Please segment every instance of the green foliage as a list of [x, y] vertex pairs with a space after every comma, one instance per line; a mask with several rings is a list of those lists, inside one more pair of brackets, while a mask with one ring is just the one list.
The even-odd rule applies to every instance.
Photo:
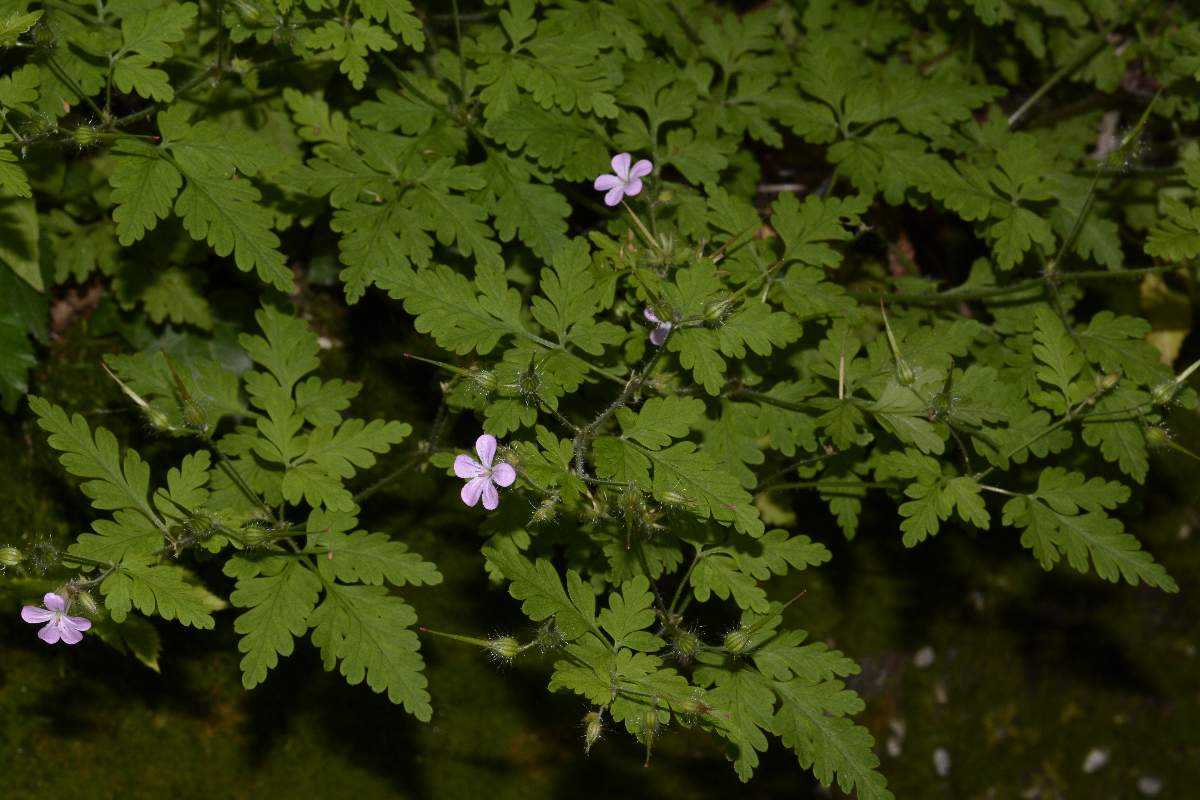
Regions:
[[[809, 4], [513, 0], [472, 7], [398, 0], [87, 4], [12, 1], [0, 10], [0, 400], [10, 413], [58, 356], [61, 331], [87, 324], [125, 398], [164, 444], [138, 451], [88, 420], [86, 402], [29, 395], [30, 408], [99, 517], [60, 556], [68, 593], [97, 587], [105, 602], [104, 638], [156, 665], [159, 650], [141, 615], [212, 628], [228, 595], [247, 689], [258, 685], [307, 636], [326, 664], [428, 721], [432, 710], [407, 591], [441, 582], [440, 572], [392, 535], [359, 529], [362, 472], [402, 445], [401, 463], [454, 494], [440, 474], [482, 429], [502, 440], [499, 458], [519, 473], [483, 527], [485, 568], [541, 627], [539, 648], [553, 651], [550, 689], [573, 692], [650, 749], [666, 725], [692, 725], [728, 740], [736, 774], [747, 781], [774, 737], [820, 782], [864, 797], [890, 797], [869, 732], [851, 719], [864, 705], [843, 683], [856, 664], [785, 624], [774, 580], [829, 561], [828, 536], [898, 536], [910, 548], [933, 536], [1011, 529], [1039, 563], [1176, 592], [1176, 582], [1126, 529], [1170, 417], [1197, 404], [1163, 331], [1189, 329], [1150, 300], [1161, 272], [1166, 289], [1192, 281], [1200, 238], [1196, 24], [1188, 4], [1167, 4], [1151, 27], [1136, 4], [823, 0]], [[360, 384], [317, 374], [325, 350], [352, 376], [375, 358], [413, 387], [409, 422], [354, 417]], [[639, 192], [609, 208], [591, 186], [618, 151], [654, 163]], [[697, 636], [698, 620], [742, 615], [720, 644]], [[197, 551], [222, 561], [227, 585], [189, 571]], [[462, 533], [480, 520], [438, 511], [427, 516]], [[396, 341], [422, 361], [391, 361]]]

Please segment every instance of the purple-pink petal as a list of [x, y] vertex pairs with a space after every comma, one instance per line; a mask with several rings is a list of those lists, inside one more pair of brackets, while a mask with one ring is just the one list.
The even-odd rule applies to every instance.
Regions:
[[53, 621], [48, 623], [39, 630], [38, 637], [47, 644], [54, 644], [58, 642], [62, 636], [62, 631]]
[[649, 160], [641, 159], [633, 165], [629, 173], [629, 178], [640, 178], [650, 174], [653, 169], [653, 164]]
[[21, 613], [22, 620], [28, 623], [35, 624], [44, 623], [53, 618], [55, 613], [42, 608], [27, 605], [22, 608]]
[[476, 451], [479, 456], [481, 464], [485, 470], [491, 467], [497, 447], [497, 441], [495, 437], [490, 434], [484, 433], [476, 440]]
[[497, 489], [489, 479], [485, 483], [482, 488], [483, 507], [488, 511], [494, 510], [498, 507], [499, 501], [499, 495]]
[[657, 347], [661, 347], [667, 339], [672, 326], [668, 323], [659, 326], [652, 330], [649, 337], [651, 342]]
[[92, 626], [92, 622], [87, 618], [79, 616], [64, 616], [63, 618], [66, 625], [67, 625], [78, 631], [88, 631]]
[[631, 178], [624, 188], [624, 193], [628, 196], [635, 196], [641, 192], [643, 184], [640, 178]]
[[623, 185], [618, 185], [607, 192], [604, 198], [604, 201], [607, 206], [613, 207], [620, 203], [624, 194], [624, 189]]
[[507, 487], [513, 484], [516, 478], [516, 471], [511, 465], [505, 462], [501, 462], [494, 467], [492, 471], [492, 479], [494, 483], [502, 487]]
[[63, 642], [70, 645], [77, 644], [82, 640], [83, 636], [82, 632], [69, 624], [64, 619], [64, 623], [60, 626], [59, 631], [60, 637]]
[[66, 599], [54, 592], [49, 592], [44, 595], [43, 602], [44, 606], [51, 611], [60, 612], [66, 610]]
[[630, 171], [631, 155], [628, 153], [619, 153], [612, 158], [611, 163], [612, 168], [617, 177], [623, 182], [628, 180]]
[[657, 325], [661, 324], [661, 321], [650, 306], [645, 307], [643, 312], [645, 319]]
[[456, 457], [454, 464], [454, 471], [457, 477], [464, 479], [469, 479], [481, 476], [486, 473], [486, 469], [474, 459], [465, 454], [461, 454]]
[[486, 487], [491, 487], [491, 481], [489, 478], [480, 476], [469, 480], [462, 488], [460, 495], [463, 502], [469, 507], [475, 506], [484, 492]]
[[622, 185], [623, 181], [615, 175], [609, 174], [602, 174], [594, 180], [594, 188], [598, 191], [607, 191]]

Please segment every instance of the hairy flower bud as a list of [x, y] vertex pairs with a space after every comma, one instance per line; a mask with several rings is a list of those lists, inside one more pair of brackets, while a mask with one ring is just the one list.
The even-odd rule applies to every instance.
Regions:
[[5, 567], [17, 566], [24, 558], [23, 553], [15, 547], [6, 545], [0, 548], [0, 566]]
[[732, 307], [732, 302], [728, 298], [720, 300], [712, 301], [707, 304], [704, 310], [704, 317], [705, 321], [713, 324], [718, 324], [723, 321], [730, 311]]
[[672, 642], [672, 647], [675, 655], [678, 661], [683, 664], [689, 664], [699, 651], [702, 643], [699, 637], [693, 631], [680, 631], [674, 638]]
[[188, 427], [203, 433], [207, 430], [208, 426], [207, 414], [201, 405], [188, 396], [183, 403], [183, 414], [184, 420]]
[[1147, 443], [1154, 447], [1160, 447], [1168, 445], [1171, 440], [1169, 432], [1162, 428], [1151, 425], [1144, 428], [1144, 433]]
[[1095, 384], [1098, 391], [1107, 391], [1111, 389], [1117, 384], [1121, 377], [1120, 373], [1114, 372], [1096, 376], [1095, 380]]
[[1152, 388], [1151, 393], [1152, 401], [1159, 406], [1167, 406], [1172, 402], [1178, 389], [1178, 383], [1173, 380], [1161, 383]]
[[586, 714], [583, 720], [585, 731], [584, 735], [585, 747], [585, 753], [590, 753], [590, 749], [596, 742], [602, 738], [603, 732], [603, 726], [601, 714], [594, 711]]
[[489, 395], [496, 390], [498, 383], [496, 377], [492, 371], [479, 368], [472, 370], [467, 374], [473, 388], [485, 395]]
[[100, 133], [89, 125], [81, 125], [72, 130], [72, 138], [74, 142], [80, 149], [84, 149], [92, 147], [100, 143], [101, 139]]
[[531, 524], [545, 524], [551, 522], [556, 518], [559, 500], [558, 497], [552, 497], [541, 501], [531, 516], [530, 520]]
[[488, 651], [493, 658], [504, 663], [510, 663], [519, 655], [523, 648], [519, 641], [510, 636], [503, 636], [490, 639], [488, 643]]
[[746, 626], [740, 626], [726, 633], [723, 642], [723, 647], [729, 653], [735, 655], [739, 655], [744, 653], [749, 650], [752, 638], [752, 633]]
[[81, 591], [74, 597], [88, 614], [94, 616], [100, 613], [99, 606], [94, 596], [89, 591]]

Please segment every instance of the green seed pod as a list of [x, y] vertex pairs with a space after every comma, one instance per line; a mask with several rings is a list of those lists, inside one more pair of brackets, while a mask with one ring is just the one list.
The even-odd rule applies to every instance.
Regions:
[[916, 377], [912, 368], [904, 358], [897, 358], [896, 365], [897, 378], [900, 384], [904, 386], [911, 386], [915, 381]]
[[15, 547], [6, 545], [0, 548], [0, 566], [7, 567], [17, 566], [24, 558], [23, 553]]

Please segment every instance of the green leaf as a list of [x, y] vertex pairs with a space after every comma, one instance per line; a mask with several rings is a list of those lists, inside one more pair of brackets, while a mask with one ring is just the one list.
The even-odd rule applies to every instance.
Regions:
[[1144, 425], [1139, 410], [1149, 408], [1151, 397], [1147, 394], [1120, 384], [1096, 402], [1093, 412], [1083, 418], [1082, 437], [1087, 444], [1099, 448], [1105, 460], [1116, 463], [1121, 470], [1139, 483], [1144, 483], [1149, 465]]
[[30, 408], [38, 415], [38, 425], [49, 433], [48, 444], [61, 453], [60, 462], [71, 474], [87, 479], [80, 488], [91, 500], [93, 507], [102, 510], [135, 510], [160, 529], [165, 527], [149, 503], [149, 467], [133, 449], [127, 449], [123, 460], [115, 436], [103, 427], [96, 428], [94, 435], [86, 420], [79, 413], [69, 417], [64, 410], [39, 397], [30, 395]]
[[704, 402], [695, 398], [670, 396], [649, 398], [636, 412], [624, 407], [617, 410], [616, 415], [622, 429], [622, 436], [654, 451], [669, 445], [673, 440], [689, 435], [691, 426], [697, 423], [705, 412]]
[[186, 30], [193, 22], [197, 13], [197, 5], [187, 2], [167, 5], [160, 8], [145, 10], [135, 9], [123, 16], [121, 24], [122, 46], [112, 57], [112, 81], [122, 93], [136, 92], [144, 97], [166, 102], [175, 99], [166, 72], [149, 66], [170, 58], [173, 53], [170, 43], [183, 41]]
[[133, 607], [148, 616], [156, 613], [167, 621], [177, 619], [182, 625], [211, 630], [214, 626], [211, 612], [224, 608], [226, 604], [197, 583], [191, 573], [179, 566], [156, 566], [150, 559], [127, 559], [101, 583], [100, 589], [105, 598], [105, 604], [115, 621], [122, 622]]
[[748, 782], [759, 763], [758, 753], [767, 751], [769, 743], [764, 732], [771, 724], [775, 698], [766, 680], [754, 670], [748, 669], [727, 670], [710, 667], [701, 667], [696, 669], [695, 680], [702, 685], [717, 685], [707, 693], [707, 702], [722, 712], [711, 716], [714, 730], [734, 746], [726, 753], [742, 782]]
[[179, 521], [187, 521], [191, 515], [200, 510], [210, 496], [206, 486], [211, 476], [209, 470], [211, 462], [208, 450], [200, 450], [185, 456], [178, 468], [172, 467], [167, 474], [167, 484], [165, 488], [159, 488], [154, 496], [154, 503], [164, 518]]
[[289, 392], [299, 379], [319, 366], [317, 338], [306, 322], [289, 314], [284, 314], [270, 307], [265, 307], [255, 312], [255, 318], [264, 336], [245, 334], [239, 335], [239, 343], [250, 357], [269, 370], [283, 390]]
[[41, 18], [44, 11], [39, 9], [34, 11], [26, 13], [11, 11], [6, 15], [0, 18], [0, 47], [11, 47], [16, 45], [21, 34], [31, 29]]
[[317, 603], [322, 582], [297, 558], [284, 556], [270, 556], [256, 564], [248, 564], [245, 557], [235, 557], [226, 563], [225, 574], [238, 578], [237, 587], [230, 596], [230, 601], [235, 607], [249, 609], [237, 617], [233, 629], [242, 636], [237, 647], [244, 655], [240, 664], [245, 689], [252, 689], [266, 679], [267, 673], [277, 665], [279, 656], [291, 656], [295, 638], [303, 636], [308, 630], [308, 621]]
[[860, 672], [860, 667], [837, 650], [830, 650], [824, 642], [803, 643], [808, 635], [802, 630], [782, 631], [767, 641], [756, 646], [751, 655], [754, 664], [763, 675], [779, 681], [786, 681], [794, 677], [813, 683], [818, 683], [837, 677], [856, 675]]
[[1086, 396], [1085, 386], [1075, 380], [1085, 366], [1069, 333], [1053, 311], [1043, 306], [1035, 311], [1035, 324], [1033, 353], [1041, 364], [1034, 370], [1038, 379], [1058, 389], [1061, 394], [1061, 401], [1055, 398], [1046, 398], [1045, 402], [1057, 413], [1063, 413]]
[[325, 581], [325, 597], [309, 617], [312, 642], [320, 648], [325, 668], [331, 671], [340, 661], [340, 672], [351, 686], [364, 682], [375, 692], [386, 692], [390, 701], [399, 704], [421, 721], [429, 721], [432, 713], [418, 637], [410, 628], [418, 620], [413, 609], [397, 596], [389, 596], [387, 588], [380, 586], [345, 586]]
[[[330, 531], [313, 531], [310, 537], [310, 543], [325, 554], [316, 561], [319, 571], [327, 581], [338, 580], [347, 583], [363, 583], [378, 585], [385, 581], [398, 587], [410, 584], [416, 586], [441, 584], [442, 576], [433, 563], [426, 561], [418, 554], [409, 552], [404, 543], [393, 540], [385, 534], [360, 531], [349, 533]], [[311, 518], [308, 528], [312, 531], [313, 520]]]
[[161, 149], [135, 139], [122, 138], [113, 148], [113, 171], [109, 179], [113, 189], [112, 198], [116, 205], [113, 215], [120, 243], [125, 247], [139, 240], [169, 214], [174, 200], [183, 182], [182, 176], [175, 166], [161, 157]]
[[589, 632], [597, 632], [595, 613], [595, 597], [591, 588], [580, 579], [578, 573], [568, 570], [567, 575], [567, 587], [565, 591], [556, 569], [544, 558], [532, 563], [520, 553], [511, 541], [503, 540], [484, 548], [483, 552], [488, 562], [510, 581], [509, 594], [522, 602], [522, 611], [535, 622], [554, 617], [559, 629], [568, 641], [572, 641]]
[[462, 275], [442, 265], [390, 276], [379, 284], [394, 298], [402, 299], [406, 310], [416, 317], [415, 327], [419, 332], [431, 335], [440, 346], [460, 354], [475, 351], [482, 355], [492, 351], [503, 336], [525, 334], [525, 329], [521, 321], [521, 305], [519, 295], [507, 286], [502, 273], [480, 270], [480, 275], [475, 284]]
[[710, 518], [725, 524], [731, 524], [739, 531], [757, 537], [763, 533], [764, 526], [748, 492], [742, 488], [735, 476], [724, 470], [691, 442], [678, 442], [663, 450], [651, 450], [635, 445], [626, 445], [635, 448], [653, 464], [653, 495], [660, 501], [672, 502], [672, 498], [682, 497], [691, 512], [702, 518]]
[[[1021, 544], [1032, 550], [1044, 568], [1048, 570], [1065, 554], [1069, 563], [1079, 572], [1087, 572], [1089, 556], [1097, 574], [1106, 580], [1116, 582], [1123, 578], [1130, 586], [1143, 582], [1172, 593], [1178, 591], [1177, 584], [1132, 535], [1125, 533], [1122, 523], [1100, 511], [1090, 511], [1080, 514], [1065, 514], [1031, 496], [1014, 498], [1006, 503], [1003, 510], [1003, 524], [1023, 529]], [[1058, 507], [1066, 507], [1060, 499]]]
[[771, 721], [770, 729], [780, 737], [784, 744], [796, 751], [802, 767], [811, 769], [822, 785], [829, 786], [836, 777], [839, 788], [844, 792], [854, 791], [860, 800], [892, 800], [893, 794], [887, 789], [885, 777], [878, 771], [879, 760], [873, 751], [874, 740], [865, 727], [855, 725], [843, 715], [856, 713], [864, 707], [857, 695], [845, 689], [840, 681], [832, 680], [814, 683], [799, 678], [784, 682], [773, 682], [773, 688], [782, 703]]
[[40, 292], [44, 290], [44, 286], [39, 261], [39, 225], [36, 207], [32, 199], [10, 196], [0, 193], [0, 264], [4, 264], [31, 287]]
[[664, 641], [645, 630], [657, 622], [657, 615], [654, 609], [654, 596], [649, 589], [649, 581], [645, 576], [639, 575], [621, 585], [620, 592], [609, 593], [609, 607], [600, 611], [598, 618], [599, 626], [613, 638], [613, 648], [625, 647], [635, 650], [655, 652], [664, 647]]

